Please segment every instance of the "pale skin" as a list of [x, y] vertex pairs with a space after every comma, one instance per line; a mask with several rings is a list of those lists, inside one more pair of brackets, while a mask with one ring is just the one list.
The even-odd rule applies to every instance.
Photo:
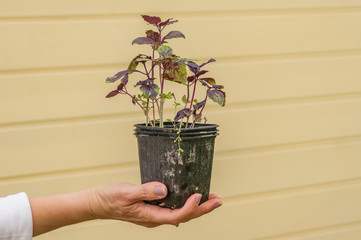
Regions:
[[210, 194], [209, 200], [199, 205], [201, 194], [195, 194], [190, 197], [182, 208], [174, 210], [144, 203], [144, 200], [154, 200], [164, 198], [167, 194], [167, 188], [162, 183], [156, 182], [152, 182], [140, 185], [134, 185], [126, 183], [117, 183], [99, 186], [95, 188], [89, 189], [83, 191], [66, 194], [45, 197], [31, 198], [30, 202], [33, 218], [33, 237], [64, 226], [95, 219], [110, 219], [126, 221], [147, 227], [155, 227], [165, 224], [169, 224], [177, 226], [180, 224], [201, 216], [212, 211], [216, 208], [222, 205], [222, 201], [214, 194]]

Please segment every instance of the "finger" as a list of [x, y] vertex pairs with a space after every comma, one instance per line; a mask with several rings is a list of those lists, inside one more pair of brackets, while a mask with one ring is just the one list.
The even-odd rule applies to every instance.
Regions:
[[201, 194], [195, 194], [190, 197], [182, 208], [173, 210], [166, 208], [161, 208], [158, 206], [151, 205], [142, 203], [143, 211], [147, 216], [146, 218], [148, 219], [147, 223], [142, 222], [141, 225], [149, 227], [154, 227], [150, 223], [157, 225], [166, 224], [171, 224], [177, 226], [181, 223], [186, 222], [192, 219], [203, 215], [209, 212], [222, 205], [222, 201], [213, 195], [209, 197], [215, 197], [199, 205], [199, 203], [201, 198]]
[[140, 203], [142, 210], [143, 215], [142, 220], [144, 224], [144, 219], [147, 219], [146, 224], [151, 223], [159, 225], [164, 224], [169, 224], [176, 225], [178, 222], [174, 213], [176, 211], [168, 208], [164, 208], [154, 205], [147, 204], [143, 202], [144, 203]]
[[210, 199], [202, 204], [198, 207], [196, 213], [194, 215], [195, 219], [197, 217], [199, 217], [214, 210], [215, 209], [223, 205], [223, 202], [217, 197], [213, 197], [215, 198]]
[[160, 199], [164, 198], [167, 194], [167, 189], [165, 185], [159, 182], [151, 182], [140, 185], [137, 185], [131, 190], [130, 195], [131, 200], [134, 202], [146, 200], [153, 200]]
[[189, 220], [200, 217], [201, 216], [212, 211], [216, 208], [220, 207], [223, 204], [221, 200], [215, 195], [210, 195], [210, 199], [198, 206], [199, 202], [197, 194], [193, 194], [187, 201], [183, 208], [181, 209], [179, 219], [180, 217], [180, 223], [189, 221]]
[[182, 222], [188, 221], [192, 219], [192, 215], [195, 211], [199, 204], [202, 194], [195, 194], [190, 197], [182, 208], [173, 210], [166, 208], [161, 208], [157, 206], [146, 204], [143, 205], [143, 211], [146, 215], [149, 222], [163, 224], [171, 224], [177, 226]]
[[178, 226], [180, 222], [181, 223], [186, 222], [194, 218], [193, 216], [196, 212], [196, 210], [199, 206], [202, 196], [201, 194], [196, 193], [189, 197], [188, 199], [182, 208], [174, 210], [173, 215], [174, 213], [174, 220], [175, 224], [174, 225]]
[[209, 199], [217, 198], [219, 197], [215, 194], [209, 194]]

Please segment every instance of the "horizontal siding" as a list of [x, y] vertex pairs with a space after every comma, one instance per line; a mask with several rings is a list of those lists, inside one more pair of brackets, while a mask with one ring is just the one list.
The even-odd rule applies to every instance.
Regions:
[[[0, 130], [0, 159], [6, 159], [10, 162], [0, 170], [1, 174], [5, 175], [30, 173], [33, 169], [37, 171], [83, 167], [88, 166], [98, 166], [106, 164], [116, 164], [135, 160], [136, 148], [132, 125], [138, 122], [143, 122], [142, 118], [136, 118], [114, 117], [113, 119], [93, 120], [73, 122], [38, 124], [39, 125], [5, 127]], [[221, 115], [216, 111], [212, 111], [206, 116], [214, 122], [220, 124], [220, 135], [217, 139], [216, 147], [217, 151], [227, 151], [258, 147], [339, 137], [361, 135], [361, 116], [358, 112], [361, 107], [361, 100], [357, 99], [329, 102], [290, 104], [270, 106], [234, 108], [224, 109]], [[19, 163], [25, 159], [30, 159], [19, 168]], [[34, 164], [38, 168], [31, 168]], [[350, 117], [354, 121], [349, 121]]]
[[[74, 237], [78, 239], [82, 238], [86, 234], [90, 227], [94, 230], [92, 235], [90, 236], [87, 235], [88, 239], [101, 239], [103, 235], [103, 231], [112, 232], [114, 235], [108, 239], [118, 239], [115, 237], [121, 236], [120, 232], [123, 228], [120, 230], [113, 230], [119, 228], [119, 224], [115, 223], [106, 223], [106, 224], [87, 226], [80, 226], [77, 228], [73, 228], [62, 231], [61, 229], [57, 235], [50, 233], [49, 236], [42, 236], [35, 238], [43, 240], [52, 239], [60, 239], [68, 237]], [[357, 228], [347, 228], [340, 230], [332, 230], [324, 234], [324, 232], [306, 236], [292, 235], [284, 238], [280, 237], [272, 238], [257, 238], [257, 240], [322, 240], [353, 240], [358, 239], [361, 235], [361, 231], [359, 227]], [[192, 234], [184, 233], [183, 229], [179, 229], [176, 234], [181, 236], [188, 237]], [[170, 231], [174, 230], [170, 228], [165, 228], [158, 234], [163, 234], [167, 235]], [[143, 230], [138, 228], [133, 239], [141, 239], [143, 238], [136, 233]], [[237, 238], [228, 238], [231, 240], [237, 240]], [[132, 226], [126, 226], [134, 231], [135, 232], [132, 228]], [[157, 240], [158, 239], [164, 239], [158, 236]], [[150, 233], [143, 233], [148, 235]]]
[[349, 228], [343, 229], [339, 231], [333, 231], [320, 235], [307, 237], [299, 238], [301, 240], [340, 240], [338, 239], [347, 240], [352, 240], [361, 238], [361, 227], [359, 226], [354, 228]]
[[350, 240], [359, 239], [361, 235], [361, 223], [359, 222], [342, 224], [335, 226], [315, 229], [310, 231], [294, 233], [287, 234], [270, 237], [262, 238], [257, 240], [295, 240], [293, 239], [302, 240], [341, 240], [339, 239], [346, 240]]
[[[177, 26], [173, 26], [186, 34], [187, 40], [172, 40], [175, 52], [182, 56], [193, 58], [216, 58], [301, 52], [326, 51], [361, 49], [361, 33], [358, 28], [361, 21], [361, 13], [344, 14], [323, 14], [271, 16], [249, 16], [227, 15], [216, 18], [208, 17], [184, 17]], [[8, 70], [93, 65], [127, 63], [133, 55], [143, 52], [148, 51], [148, 46], [135, 46], [124, 53], [124, 49], [130, 48], [133, 39], [144, 34], [146, 26], [138, 16], [127, 19], [71, 20], [67, 20], [15, 22], [0, 22], [0, 33], [2, 37], [0, 65], [0, 70]], [[198, 29], [203, 29], [200, 33]], [[15, 47], [18, 51], [13, 51]]]
[[348, 7], [361, 7], [360, 1], [356, 0], [333, 1], [321, 0], [294, 1], [280, 0], [257, 1], [253, 0], [228, 0], [222, 4], [215, 0], [202, 0], [196, 1], [184, 0], [174, 8], [168, 4], [164, 4], [163, 0], [155, 0], [151, 2], [144, 0], [138, 0], [135, 5], [133, 1], [99, 0], [79, 0], [73, 1], [67, 0], [50, 2], [45, 0], [38, 0], [31, 3], [23, 0], [3, 0], [0, 10], [0, 17], [7, 17], [32, 16], [53, 16], [84, 15], [115, 14], [143, 14], [149, 12], [163, 13], [174, 12], [209, 11], [234, 11], [266, 9], [323, 8]]
[[[337, 141], [326, 143], [314, 144], [303, 147], [283, 148], [276, 150], [270, 150], [262, 152], [259, 150], [252, 153], [234, 154], [228, 154], [216, 153], [212, 183], [212, 192], [216, 193], [223, 198], [235, 197], [295, 188], [302, 188], [302, 186], [317, 186], [328, 183], [348, 181], [361, 178], [361, 163], [359, 159], [361, 152], [361, 141], [348, 141], [344, 143]], [[81, 161], [77, 164], [65, 161], [75, 157], [71, 157], [64, 157], [64, 166], [57, 166], [57, 161], [51, 159], [42, 161], [46, 168], [41, 175], [37, 171], [42, 170], [39, 165], [33, 164], [33, 170], [30, 164], [22, 163], [23, 168], [12, 168], [8, 166], [1, 171], [0, 190], [3, 194], [15, 193], [25, 188], [31, 196], [53, 194], [64, 192], [75, 191], [105, 183], [122, 181], [135, 183], [139, 183], [139, 171], [137, 162], [99, 167], [91, 166], [91, 161]], [[66, 169], [69, 165], [80, 168], [80, 170]], [[20, 178], [13, 178], [19, 173], [25, 174]], [[105, 164], [107, 159], [106, 154], [103, 158]], [[17, 161], [13, 166], [20, 166]], [[123, 159], [119, 156], [119, 163]], [[76, 185], [70, 184], [76, 181]], [[229, 183], [237, 183], [236, 185]]]
[[[32, 121], [51, 120], [61, 118], [75, 118], [100, 115], [114, 114], [139, 111], [132, 105], [127, 97], [123, 96], [112, 99], [105, 99], [105, 95], [116, 87], [116, 84], [105, 84], [105, 78], [125, 68], [121, 65], [118, 69], [110, 67], [105, 68], [88, 68], [73, 70], [41, 71], [6, 74], [0, 74], [0, 98], [5, 100], [0, 102], [0, 111], [2, 115], [0, 119], [0, 124]], [[209, 76], [215, 77], [218, 83], [226, 85], [227, 97], [227, 104], [264, 101], [295, 98], [302, 98], [323, 95], [336, 95], [357, 92], [361, 92], [361, 56], [321, 57], [317, 56], [292, 59], [288, 57], [280, 59], [262, 60], [262, 59], [239, 61], [220, 61], [209, 66], [210, 71]], [[344, 76], [351, 72], [354, 73], [345, 78]]]
[[[149, 52], [146, 46], [131, 46], [131, 41], [149, 27], [141, 19], [140, 14], [159, 14], [164, 18], [173, 17], [180, 21], [169, 29], [181, 30], [186, 36], [186, 40], [172, 40], [171, 44], [178, 55], [204, 60], [214, 56], [218, 62], [209, 65], [210, 74], [227, 87], [227, 106], [222, 109], [212, 102], [207, 106], [206, 118], [220, 125], [220, 134], [217, 138], [212, 184], [211, 190], [224, 199], [224, 206], [215, 212], [177, 228], [166, 226], [155, 229], [146, 229], [123, 222], [107, 221], [96, 221], [70, 226], [36, 238], [39, 239], [168, 239], [170, 235], [176, 240], [185, 238], [255, 240], [355, 240], [361, 237], [361, 124], [361, 31], [361, 0], [306, 0], [302, 1], [272, 0], [184, 1], [175, 7], [158, 0], [152, 1], [83, 0], [43, 1], [2, 0], [0, 7], [0, 196], [25, 191], [31, 196], [48, 195], [75, 191], [111, 182], [140, 183], [136, 142], [132, 125], [143, 121], [142, 114], [136, 111], [130, 102], [120, 98], [107, 99], [103, 98], [116, 84], [104, 84], [105, 78], [126, 67], [129, 60], [140, 52]], [[167, 114], [173, 112], [172, 106], [168, 106]]]

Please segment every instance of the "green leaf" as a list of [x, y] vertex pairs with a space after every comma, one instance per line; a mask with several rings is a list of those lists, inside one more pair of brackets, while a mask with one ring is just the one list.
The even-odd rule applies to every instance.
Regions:
[[170, 58], [172, 56], [173, 52], [172, 48], [168, 46], [164, 45], [160, 45], [162, 46], [159, 46], [157, 50], [158, 52], [162, 58]]
[[182, 99], [183, 103], [187, 103], [187, 99], [185, 95], [183, 95]]
[[160, 94], [160, 96], [164, 99], [172, 99], [172, 93], [170, 92], [167, 94], [162, 93], [164, 94]]
[[140, 62], [149, 61], [153, 61], [151, 59], [145, 58], [139, 58], [135, 59], [135, 61]]

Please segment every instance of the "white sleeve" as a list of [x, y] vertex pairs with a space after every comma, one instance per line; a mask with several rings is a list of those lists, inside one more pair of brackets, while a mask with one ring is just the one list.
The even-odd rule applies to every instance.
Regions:
[[16, 194], [1, 198], [0, 199], [0, 240], [31, 240], [33, 233], [33, 226], [31, 209], [28, 197], [24, 192]]

